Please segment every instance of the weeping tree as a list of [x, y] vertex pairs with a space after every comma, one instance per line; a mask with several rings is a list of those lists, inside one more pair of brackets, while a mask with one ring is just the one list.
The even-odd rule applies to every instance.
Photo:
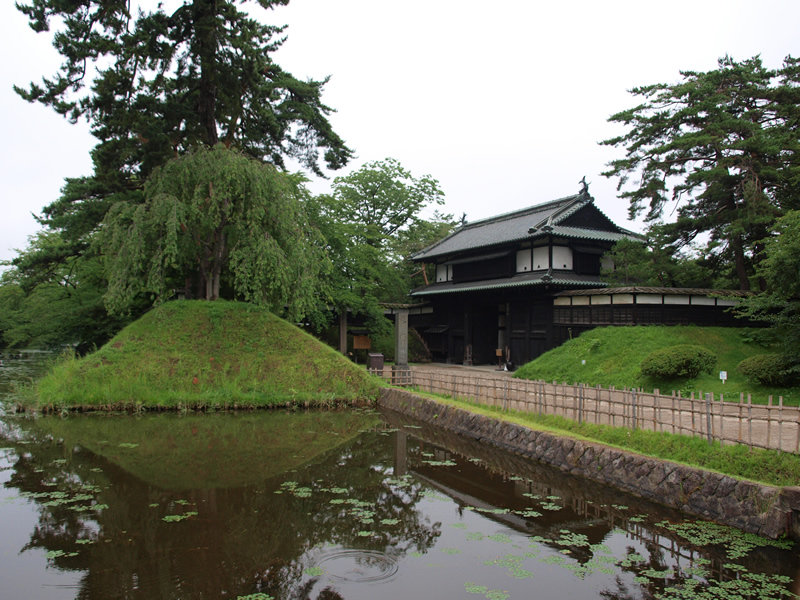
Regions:
[[125, 311], [140, 294], [147, 293], [157, 302], [171, 295], [175, 289], [183, 289], [189, 297], [213, 300], [224, 295], [264, 305], [293, 319], [315, 313], [319, 293], [320, 274], [328, 265], [317, 231], [310, 226], [301, 200], [307, 195], [302, 176], [283, 173], [274, 167], [219, 144], [212, 149], [201, 147], [156, 169], [145, 186], [145, 200], [142, 204], [116, 203], [109, 211], [96, 241], [105, 258], [109, 281], [106, 303], [112, 312]]

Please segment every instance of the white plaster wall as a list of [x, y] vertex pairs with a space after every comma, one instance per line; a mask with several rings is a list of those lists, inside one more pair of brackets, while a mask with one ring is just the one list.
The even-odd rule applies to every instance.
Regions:
[[549, 248], [546, 246], [542, 247], [537, 247], [533, 248], [533, 266], [534, 270], [544, 270], [549, 269]]
[[518, 273], [531, 271], [532, 269], [531, 249], [527, 248], [519, 251], [516, 254], [516, 272]]
[[573, 264], [572, 249], [567, 247], [559, 246], [553, 246], [553, 269], [560, 269], [573, 270]]

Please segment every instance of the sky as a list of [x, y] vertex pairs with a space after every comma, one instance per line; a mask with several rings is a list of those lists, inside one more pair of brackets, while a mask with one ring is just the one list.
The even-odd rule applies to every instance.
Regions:
[[[597, 206], [620, 226], [641, 232], [642, 223], [627, 221], [627, 202], [617, 198], [616, 181], [600, 175], [609, 161], [624, 156], [624, 150], [597, 144], [624, 131], [608, 117], [639, 102], [628, 90], [642, 85], [679, 82], [681, 71], [712, 71], [724, 54], [741, 61], [759, 54], [767, 68], [778, 68], [787, 55], [800, 56], [800, 3], [796, 0], [763, 0], [758, 3], [730, 0], [615, 1], [431, 0], [292, 0], [290, 4], [262, 14], [273, 24], [288, 24], [286, 43], [272, 58], [297, 78], [329, 79], [322, 100], [338, 112], [329, 117], [335, 130], [356, 153], [356, 158], [344, 169], [310, 181], [312, 193], [328, 192], [333, 178], [357, 169], [367, 162], [394, 157], [415, 176], [430, 175], [439, 181], [446, 200], [443, 211], [474, 221], [577, 193], [584, 175]], [[48, 34], [35, 34], [10, 0], [0, 3], [0, 48], [5, 59], [0, 74], [3, 142], [0, 146], [0, 261], [11, 259], [40, 228], [32, 216], [58, 197], [65, 178], [92, 174], [89, 151], [96, 144], [85, 121], [73, 125], [46, 107], [25, 102], [11, 90], [55, 73], [60, 62]]]

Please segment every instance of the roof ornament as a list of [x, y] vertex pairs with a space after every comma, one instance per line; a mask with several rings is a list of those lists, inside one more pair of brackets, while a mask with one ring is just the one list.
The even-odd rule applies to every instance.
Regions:
[[581, 188], [579, 194], [580, 195], [588, 195], [589, 183], [586, 182], [585, 174], [581, 180], [580, 179]]

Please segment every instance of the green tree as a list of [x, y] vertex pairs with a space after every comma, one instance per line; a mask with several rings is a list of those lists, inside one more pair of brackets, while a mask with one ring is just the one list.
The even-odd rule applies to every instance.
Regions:
[[[73, 345], [82, 353], [103, 344], [131, 319], [125, 315], [108, 315], [102, 298], [108, 288], [101, 259], [96, 255], [47, 261], [48, 269], [40, 268], [46, 257], [63, 257], [63, 239], [57, 232], [43, 231], [31, 237], [27, 248], [0, 277], [0, 334], [5, 345], [24, 346], [55, 347], [66, 344]], [[140, 304], [133, 311], [143, 308]]]
[[757, 266], [758, 275], [762, 277], [766, 283], [766, 290], [743, 301], [740, 305], [740, 312], [743, 316], [768, 322], [782, 344], [783, 355], [791, 364], [795, 365], [796, 374], [800, 376], [800, 314], [800, 236], [800, 209], [789, 212], [775, 223], [772, 236], [764, 240], [764, 258]]
[[613, 261], [613, 268], [603, 270], [602, 275], [603, 279], [613, 286], [629, 286], [634, 285], [668, 287], [710, 287], [713, 279], [712, 270], [691, 248], [676, 248], [673, 241], [664, 232], [664, 225], [655, 224], [650, 226], [643, 240], [624, 239], [616, 243], [612, 249], [604, 257]]
[[175, 288], [184, 288], [190, 296], [211, 300], [219, 297], [226, 282], [231, 296], [267, 306], [294, 319], [313, 313], [317, 309], [320, 275], [327, 265], [318, 233], [309, 224], [302, 201], [307, 195], [302, 176], [282, 173], [274, 167], [219, 144], [212, 149], [201, 148], [170, 161], [153, 173], [145, 188], [145, 200], [142, 204], [118, 203], [112, 207], [96, 240], [106, 259], [109, 283], [106, 301], [112, 312], [125, 311], [143, 293], [149, 293], [158, 301], [169, 296]]
[[[59, 234], [60, 243], [33, 246], [11, 262], [24, 281], [25, 303], [37, 279], [46, 285], [51, 275], [65, 269], [96, 272], [98, 245], [92, 241], [111, 206], [124, 213], [121, 203], [128, 203], [131, 214], [145, 200], [144, 185], [156, 168], [198, 146], [212, 147], [218, 142], [283, 169], [288, 158], [321, 175], [323, 166], [336, 170], [348, 162], [353, 152], [333, 130], [327, 118], [333, 110], [320, 99], [326, 80], [299, 80], [271, 59], [285, 39], [284, 27], [264, 24], [246, 12], [246, 5], [257, 12], [287, 4], [289, 0], [188, 0], [168, 14], [161, 2], [132, 14], [129, 2], [118, 0], [30, 0], [17, 4], [36, 32], [52, 32], [53, 44], [64, 59], [56, 74], [14, 90], [27, 101], [43, 103], [74, 122], [85, 118], [98, 142], [92, 153], [94, 172], [90, 177], [67, 179], [60, 198], [45, 207], [38, 221], [50, 233]], [[73, 281], [80, 288], [87, 280], [83, 278]], [[122, 298], [118, 289], [108, 297]], [[109, 325], [117, 319], [106, 315]]]
[[[414, 249], [409, 243], [410, 232], [421, 233], [427, 226], [419, 213], [428, 206], [444, 204], [443, 195], [437, 180], [428, 175], [416, 178], [396, 160], [389, 158], [381, 161], [371, 161], [349, 175], [333, 179], [332, 194], [319, 196], [313, 200], [314, 221], [323, 233], [333, 265], [330, 280], [334, 303], [338, 309], [349, 308], [353, 314], [366, 316], [371, 331], [375, 334], [385, 331], [388, 326], [378, 302], [404, 302], [411, 288], [410, 271], [403, 259]], [[438, 221], [448, 221], [447, 217], [435, 216]]]
[[336, 169], [347, 163], [353, 153], [332, 129], [327, 118], [332, 110], [320, 101], [324, 81], [300, 81], [272, 61], [271, 56], [283, 42], [284, 27], [259, 23], [236, 5], [247, 4], [265, 9], [288, 4], [288, 0], [259, 0], [248, 2], [217, 0], [193, 0], [182, 3], [172, 14], [167, 14], [162, 3], [149, 12], [131, 14], [129, 2], [121, 0], [79, 0], [64, 3], [58, 0], [35, 0], [17, 7], [29, 17], [31, 27], [38, 32], [49, 31], [52, 23], [58, 24], [52, 43], [65, 60], [55, 76], [16, 90], [26, 100], [42, 102], [74, 122], [85, 117], [100, 142], [94, 152], [96, 176], [139, 187], [149, 173], [175, 155], [202, 143], [210, 147], [222, 142], [283, 167], [284, 157], [292, 157], [319, 175], [320, 148], [328, 168]]
[[763, 246], [762, 242], [775, 219], [789, 209], [797, 208], [800, 195], [800, 139], [797, 134], [800, 115], [800, 94], [797, 59], [787, 57], [781, 70], [764, 69], [759, 57], [737, 62], [727, 56], [719, 60], [718, 69], [707, 72], [682, 72], [682, 81], [676, 84], [656, 84], [633, 89], [632, 93], [645, 99], [638, 106], [611, 116], [609, 120], [629, 128], [626, 134], [606, 140], [601, 144], [624, 148], [627, 156], [610, 162], [604, 176], [619, 178], [620, 197], [630, 201], [629, 211], [631, 219], [641, 214], [647, 205], [646, 222], [658, 222], [662, 217], [666, 206], [672, 202], [677, 204], [678, 219], [664, 227], [677, 243], [686, 245], [702, 234], [709, 234], [709, 252], [722, 253], [734, 265], [740, 289], [750, 289], [750, 280]]

